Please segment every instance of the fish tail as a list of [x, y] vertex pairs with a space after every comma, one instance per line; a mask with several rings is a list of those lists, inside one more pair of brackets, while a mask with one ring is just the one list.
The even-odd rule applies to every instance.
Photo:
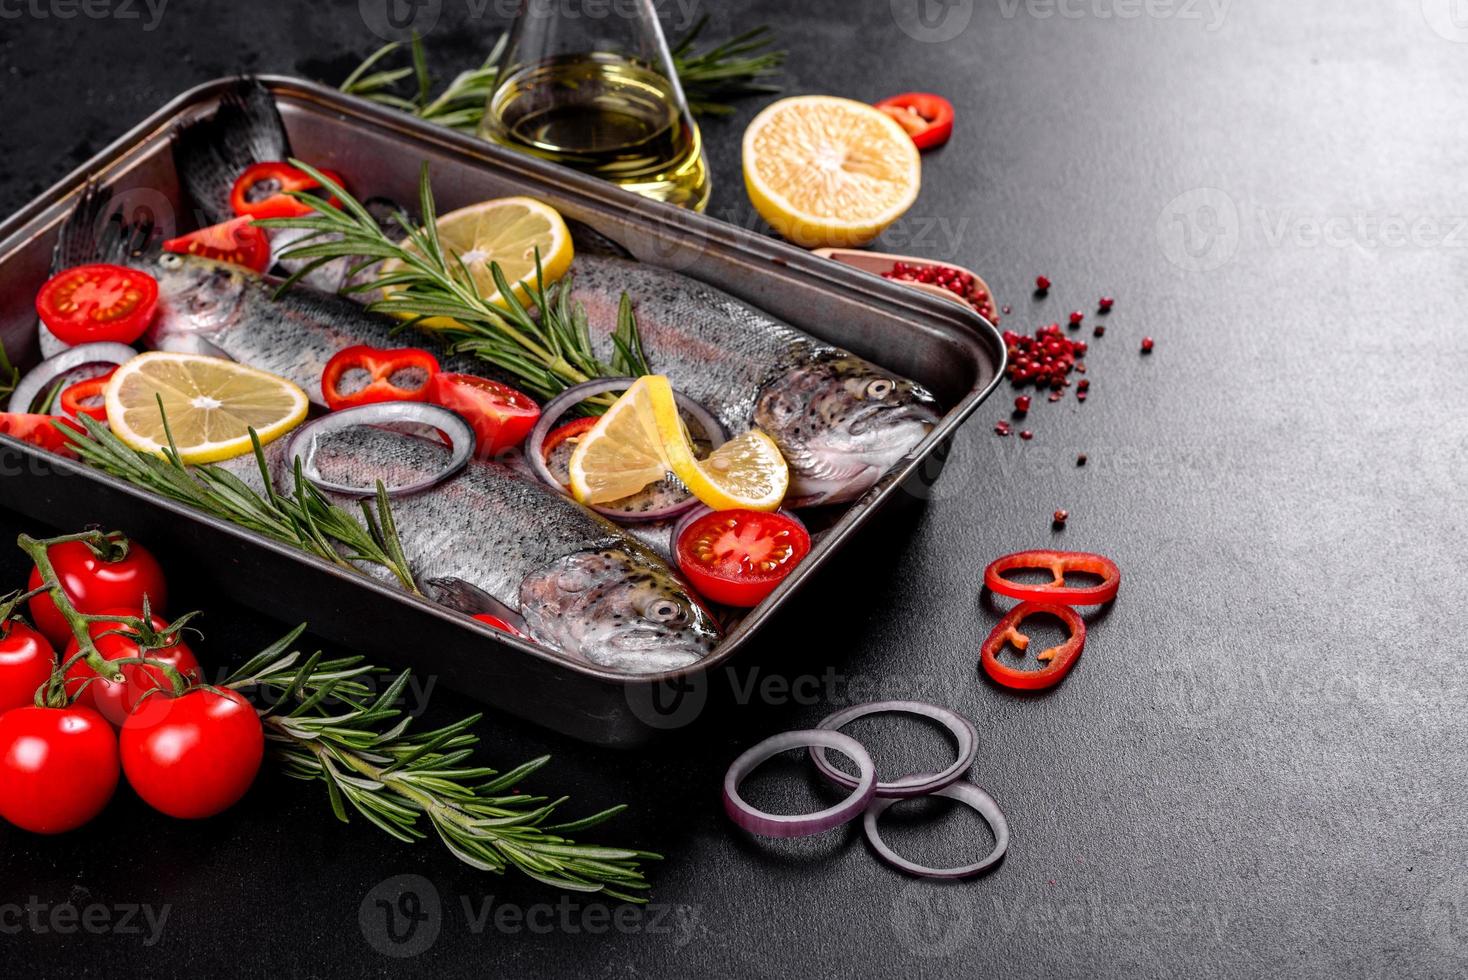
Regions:
[[114, 199], [104, 194], [96, 183], [89, 181], [85, 186], [76, 206], [61, 227], [53, 254], [52, 271], [57, 272], [80, 265], [97, 262], [123, 264], [129, 256], [144, 252], [153, 236], [154, 228], [150, 217], [133, 223], [126, 221], [120, 207], [110, 213], [105, 209]]
[[179, 127], [173, 134], [173, 150], [175, 166], [186, 195], [212, 225], [235, 217], [229, 202], [233, 183], [248, 166], [257, 163], [287, 160], [291, 154], [288, 138], [273, 97], [263, 84], [252, 77], [244, 77], [222, 98], [215, 114]]

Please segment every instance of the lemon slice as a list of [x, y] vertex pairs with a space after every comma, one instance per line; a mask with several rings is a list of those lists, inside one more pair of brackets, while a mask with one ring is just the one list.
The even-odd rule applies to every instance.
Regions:
[[[566, 275], [575, 253], [570, 233], [560, 214], [552, 207], [526, 196], [485, 201], [439, 216], [436, 226], [443, 249], [457, 253], [473, 280], [480, 295], [490, 303], [503, 308], [507, 306], [494, 281], [489, 265], [497, 262], [517, 298], [524, 304], [529, 300], [528, 288], [536, 283], [536, 252], [538, 248], [546, 286]], [[456, 325], [448, 318], [436, 317], [423, 320], [419, 325], [432, 329], [451, 329]], [[395, 259], [383, 264], [382, 273], [387, 276], [402, 265]]]
[[149, 352], [127, 361], [111, 376], [104, 393], [108, 423], [114, 434], [133, 449], [161, 454], [168, 442], [158, 404], [160, 397], [180, 458], [187, 463], [209, 463], [228, 459], [253, 451], [248, 429], [254, 427], [262, 444], [268, 443], [294, 428], [305, 418], [309, 399], [299, 387], [284, 379], [229, 360], [183, 353]]
[[912, 139], [892, 117], [870, 105], [830, 96], [804, 96], [779, 100], [754, 118], [744, 135], [743, 162], [746, 187], [754, 207], [768, 223], [789, 240], [806, 247], [848, 247], [868, 244], [912, 206], [921, 186], [921, 157]]
[[717, 510], [742, 509], [770, 511], [777, 510], [789, 487], [788, 467], [776, 444], [764, 433], [752, 429], [719, 447], [705, 460], [696, 459], [671, 387], [666, 377], [654, 375], [638, 379], [580, 440], [568, 466], [572, 495], [584, 504], [600, 504], [627, 497], [673, 472], [702, 503]]

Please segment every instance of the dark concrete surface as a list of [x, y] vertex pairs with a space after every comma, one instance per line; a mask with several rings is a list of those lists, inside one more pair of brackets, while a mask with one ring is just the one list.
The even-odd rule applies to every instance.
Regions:
[[[402, 847], [363, 823], [335, 824], [320, 790], [267, 775], [235, 811], [201, 825], [166, 821], [124, 791], [99, 824], [56, 840], [0, 829], [0, 932], [8, 976], [365, 975], [655, 977], [1461, 977], [1468, 969], [1463, 531], [1468, 217], [1462, 113], [1468, 78], [1468, 20], [1451, 1], [935, 0], [921, 22], [913, 0], [709, 3], [717, 33], [768, 22], [791, 53], [787, 89], [873, 99], [914, 88], [947, 93], [961, 114], [954, 142], [926, 158], [922, 198], [884, 242], [892, 250], [948, 257], [981, 271], [1027, 329], [1116, 296], [1106, 336], [1092, 343], [1089, 402], [1036, 403], [1031, 443], [992, 434], [1013, 393], [1003, 390], [965, 429], [933, 498], [852, 557], [769, 649], [788, 656], [797, 696], [760, 696], [649, 755], [608, 755], [493, 717], [480, 726], [490, 757], [507, 765], [547, 750], [557, 757], [532, 788], [574, 796], [573, 807], [632, 804], [599, 838], [662, 850], [651, 911], [608, 923], [595, 902], [468, 870], [432, 842]], [[160, 19], [63, 18], [61, 0], [0, 1], [0, 212], [9, 213], [180, 90], [216, 75], [254, 69], [336, 80], [378, 42], [355, 4], [168, 2]], [[880, 865], [854, 831], [793, 845], [755, 841], [732, 830], [717, 804], [721, 773], [743, 746], [872, 695], [929, 697], [972, 716], [983, 739], [973, 777], [1005, 806], [1015, 836], [1007, 861], [989, 877], [952, 887], [911, 881]], [[1127, 579], [1116, 606], [1094, 619], [1085, 657], [1065, 685], [1042, 697], [1015, 697], [984, 681], [975, 664], [996, 613], [977, 593], [983, 563], [1010, 550], [1050, 544], [1107, 552]], [[894, 842], [917, 857], [953, 863], [989, 847], [981, 824], [958, 811], [889, 817]], [[281, 629], [187, 585], [179, 604], [207, 608], [205, 656], [237, 660]], [[751, 223], [738, 169], [738, 135], [761, 102], [705, 127], [717, 181], [712, 214]], [[444, 71], [473, 63], [502, 21], [445, 0], [430, 45]], [[853, 726], [890, 772], [944, 758], [940, 737], [892, 718]], [[57, 934], [47, 916], [64, 905], [168, 909], [162, 931]], [[398, 874], [422, 876], [411, 888], [440, 910], [407, 945], [392, 945], [374, 901]], [[793, 762], [756, 779], [755, 799], [792, 809], [827, 799]], [[473, 706], [434, 690], [430, 717], [454, 717]], [[0, 583], [21, 584], [19, 553], [1, 551]], [[495, 926], [501, 905], [531, 916], [519, 929]], [[1029, 295], [1040, 272], [1056, 283], [1043, 302]], [[1057, 506], [1072, 513], [1063, 533], [1049, 527]], [[23, 529], [0, 514], [0, 538]]]

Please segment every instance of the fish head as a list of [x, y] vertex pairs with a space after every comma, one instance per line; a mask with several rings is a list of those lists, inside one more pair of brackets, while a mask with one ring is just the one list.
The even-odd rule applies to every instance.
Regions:
[[561, 650], [577, 653], [594, 664], [630, 673], [650, 673], [690, 666], [711, 652], [719, 636], [718, 626], [708, 612], [667, 568], [621, 547], [567, 554], [524, 578], [520, 590], [520, 613], [533, 636]]
[[190, 339], [202, 343], [206, 335], [230, 326], [239, 317], [249, 274], [236, 266], [199, 257], [168, 252], [155, 252], [136, 257], [131, 264], [155, 277], [159, 287], [159, 311], [144, 340], [151, 348], [163, 350], [188, 350]]
[[776, 441], [790, 467], [791, 479], [788, 501], [797, 507], [854, 500], [878, 481], [882, 475], [926, 437], [940, 419], [935, 399], [924, 388], [851, 354], [835, 353], [809, 358], [763, 385], [756, 399], [754, 424]]

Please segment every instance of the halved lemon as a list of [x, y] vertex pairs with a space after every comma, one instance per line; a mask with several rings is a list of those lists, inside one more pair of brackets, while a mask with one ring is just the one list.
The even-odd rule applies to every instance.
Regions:
[[[485, 201], [440, 216], [436, 224], [442, 247], [458, 254], [476, 285], [478, 293], [490, 303], [503, 308], [507, 305], [497, 289], [489, 266], [497, 262], [517, 298], [528, 303], [528, 288], [536, 282], [536, 253], [538, 248], [545, 286], [563, 278], [575, 255], [570, 233], [560, 214], [553, 207], [526, 196]], [[432, 329], [453, 329], [454, 322], [437, 316], [420, 322], [420, 326]], [[382, 274], [389, 274], [402, 265], [394, 259], [383, 263]]]
[[667, 377], [654, 375], [638, 379], [579, 441], [568, 468], [573, 497], [584, 504], [600, 504], [627, 497], [673, 472], [702, 503], [717, 510], [744, 509], [774, 512], [783, 500], [789, 485], [788, 465], [774, 442], [764, 433], [752, 429], [719, 447], [704, 461], [696, 458]]
[[168, 442], [159, 408], [159, 398], [181, 459], [187, 463], [210, 463], [228, 459], [253, 451], [248, 431], [253, 426], [262, 444], [268, 443], [296, 427], [305, 417], [309, 402], [303, 390], [285, 379], [224, 359], [183, 353], [151, 352], [140, 355], [118, 368], [107, 384], [104, 395], [109, 427], [123, 442], [137, 450], [161, 454]]
[[912, 206], [921, 186], [921, 159], [913, 140], [891, 116], [865, 103], [828, 96], [804, 96], [779, 100], [757, 115], [744, 134], [743, 164], [746, 187], [757, 212], [786, 239], [806, 247], [848, 247], [868, 244]]

